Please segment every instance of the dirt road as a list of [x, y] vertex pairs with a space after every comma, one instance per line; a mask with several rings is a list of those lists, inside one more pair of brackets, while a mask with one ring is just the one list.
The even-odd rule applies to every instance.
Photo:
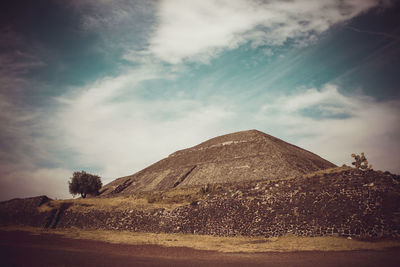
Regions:
[[86, 240], [70, 239], [51, 234], [32, 235], [26, 232], [16, 231], [0, 231], [0, 266], [216, 266], [220, 267], [225, 266], [344, 266], [400, 266], [400, 248], [382, 251], [357, 251], [335, 252], [303, 252], [267, 253], [224, 253], [209, 251], [202, 251], [185, 248], [172, 248], [149, 245], [136, 245], [114, 244], [96, 241]]

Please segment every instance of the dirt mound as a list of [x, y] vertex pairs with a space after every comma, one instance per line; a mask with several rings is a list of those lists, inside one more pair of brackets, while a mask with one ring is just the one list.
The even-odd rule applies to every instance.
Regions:
[[127, 195], [138, 192], [145, 191], [166, 190], [178, 187], [186, 187], [220, 183], [231, 183], [260, 180], [270, 180], [309, 173], [319, 170], [335, 167], [335, 165], [308, 151], [256, 130], [249, 130], [220, 136], [209, 140], [190, 148], [178, 151], [137, 173], [130, 176], [119, 178], [103, 187], [101, 191], [103, 195]]

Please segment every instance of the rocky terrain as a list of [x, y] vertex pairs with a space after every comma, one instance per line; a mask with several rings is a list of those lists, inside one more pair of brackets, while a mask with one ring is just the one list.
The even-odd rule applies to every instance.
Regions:
[[[52, 201], [44, 197], [8, 201], [0, 203], [0, 225], [26, 225], [57, 228], [65, 228], [76, 227], [86, 229], [124, 230], [150, 232], [209, 234], [221, 236], [234, 236], [238, 235], [271, 237], [292, 234], [300, 236], [341, 236], [365, 239], [396, 238], [400, 237], [400, 177], [392, 174], [375, 171], [364, 171], [348, 168], [336, 168], [307, 175], [283, 179], [213, 185], [198, 188], [197, 200], [170, 208], [164, 208], [160, 205], [142, 207], [132, 206], [108, 208], [97, 206], [93, 200], [87, 204], [70, 201]], [[165, 199], [160, 198], [151, 204], [166, 203]]]

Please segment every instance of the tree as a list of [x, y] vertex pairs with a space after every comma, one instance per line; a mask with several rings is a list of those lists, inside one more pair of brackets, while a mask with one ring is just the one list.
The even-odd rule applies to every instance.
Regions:
[[81, 172], [75, 172], [74, 171], [73, 176], [69, 182], [69, 191], [72, 195], [81, 194], [82, 198], [85, 198], [87, 194], [96, 195], [98, 194], [99, 190], [102, 186], [102, 184], [101, 180], [99, 176], [90, 174], [83, 171]]
[[372, 168], [372, 164], [368, 165], [368, 161], [363, 152], [362, 151], [361, 155], [352, 154], [351, 156], [355, 159], [355, 162], [352, 162], [352, 165], [354, 165], [356, 169], [367, 170], [373, 169]]

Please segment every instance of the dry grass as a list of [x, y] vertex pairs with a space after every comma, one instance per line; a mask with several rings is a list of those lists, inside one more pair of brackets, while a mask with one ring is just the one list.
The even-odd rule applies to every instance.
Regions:
[[187, 188], [183, 189], [176, 189], [168, 191], [150, 192], [144, 192], [136, 195], [126, 196], [121, 196], [110, 198], [83, 198], [63, 200], [52, 200], [38, 207], [39, 212], [45, 212], [59, 207], [63, 204], [72, 204], [68, 209], [85, 213], [94, 210], [110, 211], [134, 209], [139, 210], [154, 209], [158, 208], [171, 209], [181, 206], [190, 204], [191, 202], [203, 199], [205, 195], [201, 193], [200, 188]]
[[249, 253], [260, 252], [282, 252], [305, 251], [335, 251], [358, 250], [382, 250], [388, 248], [400, 246], [400, 242], [388, 240], [376, 242], [369, 242], [337, 237], [300, 237], [289, 235], [277, 238], [249, 237], [220, 237], [204, 235], [180, 234], [164, 234], [118, 231], [89, 230], [85, 230], [73, 228], [66, 230], [45, 230], [40, 228], [24, 227], [22, 228], [0, 228], [7, 231], [17, 230], [28, 231], [34, 234], [41, 234], [46, 233], [55, 234], [70, 238], [95, 240], [113, 243], [119, 243], [137, 245], [157, 245], [169, 247], [187, 247], [200, 250], [213, 250], [223, 252], [245, 252]]
[[307, 174], [303, 175], [304, 178], [308, 178], [315, 177], [323, 176], [324, 174], [328, 174], [339, 173], [345, 171], [354, 169], [354, 168], [347, 166], [343, 166], [341, 167], [337, 167], [326, 169], [321, 170], [317, 171]]
[[70, 205], [69, 210], [82, 212], [83, 213], [88, 212], [94, 210], [111, 211], [133, 209], [139, 210], [157, 208], [172, 209], [180, 205], [175, 204], [171, 204], [149, 203], [147, 199], [140, 198], [135, 196], [131, 196], [129, 197], [101, 198], [88, 198], [84, 199], [62, 200], [52, 200], [39, 207], [38, 208], [40, 212], [48, 211], [55, 208], [59, 208], [61, 204], [66, 203], [72, 204]]
[[[342, 166], [340, 167], [336, 167], [325, 169], [320, 170], [309, 173], [304, 174], [300, 176], [302, 178], [309, 178], [322, 177], [326, 174], [331, 174], [343, 172], [345, 171], [354, 169], [354, 168], [347, 166]], [[285, 178], [273, 180], [271, 181], [276, 181], [289, 180], [298, 179], [299, 177], [299, 176], [294, 175], [296, 176], [289, 176]]]

